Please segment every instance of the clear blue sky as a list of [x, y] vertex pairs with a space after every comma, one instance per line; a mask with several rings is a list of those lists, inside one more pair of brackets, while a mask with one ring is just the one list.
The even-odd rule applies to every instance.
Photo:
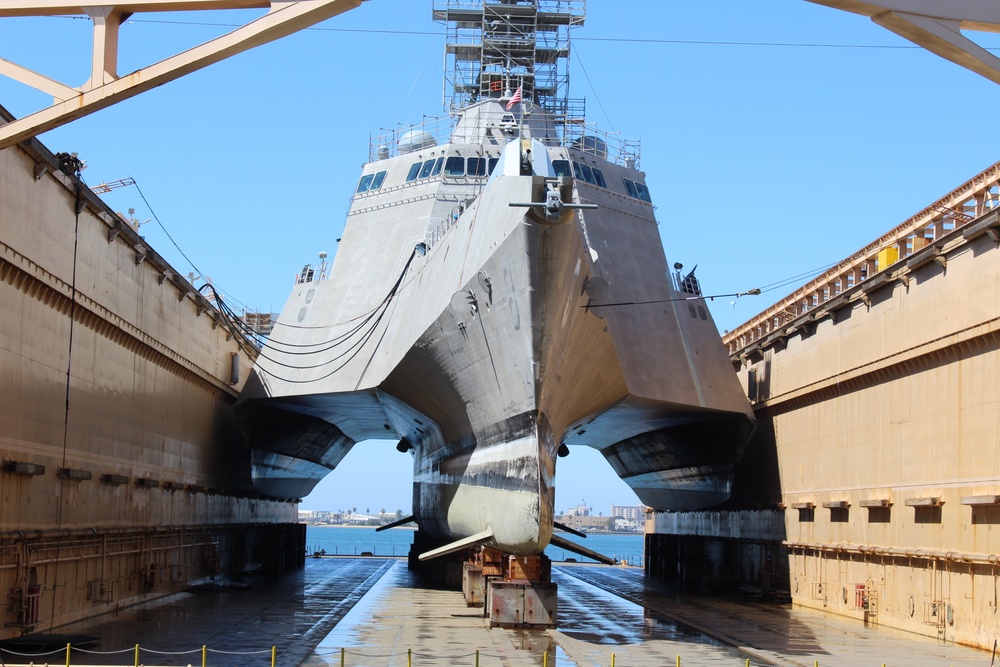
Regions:
[[[883, 30], [865, 18], [795, 0], [589, 0], [586, 25], [574, 33], [571, 95], [587, 98], [588, 117], [603, 128], [643, 142], [641, 167], [647, 174], [668, 259], [697, 267], [706, 294], [722, 294], [764, 287], [813, 272], [846, 256], [999, 159], [994, 123], [1000, 88]], [[40, 138], [53, 151], [77, 152], [89, 167], [83, 174], [90, 185], [133, 176], [156, 215], [193, 264], [240, 304], [264, 311], [280, 311], [297, 270], [323, 250], [334, 254], [351, 193], [367, 155], [369, 133], [441, 114], [443, 27], [431, 21], [431, 0], [369, 0], [360, 8], [278, 42], [258, 48], [44, 135]], [[396, 453], [392, 443], [363, 443], [303, 502], [303, 509], [409, 509], [411, 494], [410, 457]], [[0, 19], [0, 55], [70, 85], [81, 85], [89, 73], [90, 23], [78, 18]], [[123, 29], [119, 73], [126, 73], [230, 30], [223, 26], [257, 13], [137, 15]], [[583, 502], [606, 514], [611, 503], [634, 504], [636, 499], [598, 454], [575, 450], [558, 464], [557, 510]], [[717, 299], [710, 304], [719, 329], [731, 329], [791, 291], [798, 282], [757, 297]], [[21, 117], [48, 104], [46, 96], [0, 76], [0, 103]], [[153, 221], [141, 228], [150, 243], [183, 274], [194, 269]], [[153, 217], [135, 188], [122, 188], [105, 197], [120, 212], [134, 207], [139, 221]], [[975, 36], [985, 47], [1000, 47], [1000, 35]]]

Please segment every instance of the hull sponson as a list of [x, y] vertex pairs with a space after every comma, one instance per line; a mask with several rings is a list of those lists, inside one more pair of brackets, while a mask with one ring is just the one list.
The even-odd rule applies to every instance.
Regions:
[[730, 495], [734, 465], [741, 453], [741, 445], [750, 435], [751, 425], [739, 416], [722, 413], [693, 417], [675, 425], [643, 433], [623, 440], [601, 450], [615, 471], [636, 493], [642, 502], [651, 507], [679, 509], [704, 508], [724, 502]]

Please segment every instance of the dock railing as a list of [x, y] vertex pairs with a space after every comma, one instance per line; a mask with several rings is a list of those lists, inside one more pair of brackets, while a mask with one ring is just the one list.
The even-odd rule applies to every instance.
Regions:
[[[276, 667], [278, 654], [276, 645], [264, 650], [234, 652], [210, 649], [206, 646], [189, 650], [167, 651], [144, 648], [137, 644], [131, 648], [108, 651], [97, 651], [67, 644], [66, 647], [45, 652], [31, 653], [17, 651], [6, 648], [0, 648], [0, 658], [4, 667], [35, 667], [39, 665], [86, 665], [93, 667], [93, 656], [108, 656], [106, 665], [99, 667], [125, 667], [130, 664], [134, 667], [152, 667], [155, 663], [146, 661], [145, 657], [163, 656], [161, 660], [172, 658], [165, 664], [174, 664], [173, 658], [180, 656], [193, 656], [187, 663], [189, 667], [198, 663], [203, 667], [219, 665], [268, 665]], [[26, 660], [22, 663], [12, 663], [13, 659]], [[211, 653], [212, 660], [208, 661]]]

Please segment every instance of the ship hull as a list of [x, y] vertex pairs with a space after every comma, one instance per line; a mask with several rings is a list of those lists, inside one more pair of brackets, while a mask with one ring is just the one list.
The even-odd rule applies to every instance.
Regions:
[[[532, 209], [512, 208], [510, 202], [538, 201], [545, 196], [545, 176], [510, 175], [491, 180], [443, 239], [408, 264], [384, 318], [360, 348], [357, 366], [324, 376], [322, 362], [305, 386], [362, 387], [353, 391], [309, 391], [264, 372], [239, 405], [253, 450], [267, 451], [272, 464], [285, 456], [306, 457], [322, 469], [333, 469], [355, 442], [395, 435], [414, 458], [414, 515], [423, 533], [442, 542], [490, 533], [489, 543], [513, 554], [539, 554], [551, 538], [557, 453], [563, 444], [597, 447], [645, 503], [661, 508], [710, 506], [727, 498], [732, 469], [754, 424], [745, 398], [740, 394], [711, 318], [690, 314], [671, 286], [655, 224], [625, 219], [617, 206], [565, 213], [552, 220]], [[300, 332], [318, 326], [326, 304], [342, 300], [350, 287], [336, 284], [337, 263], [331, 278], [296, 290], [281, 318], [298, 317]], [[286, 411], [296, 423], [282, 438], [265, 437], [252, 425], [264, 409]], [[304, 446], [324, 423], [336, 425], [339, 434], [312, 454]], [[659, 296], [655, 307], [617, 308], [613, 303], [650, 300]], [[305, 493], [319, 477], [302, 478]], [[281, 358], [281, 343], [265, 358]], [[347, 230], [341, 252], [349, 251]]]

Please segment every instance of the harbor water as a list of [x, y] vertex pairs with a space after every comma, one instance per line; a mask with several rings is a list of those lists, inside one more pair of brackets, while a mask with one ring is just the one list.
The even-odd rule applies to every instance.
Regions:
[[[308, 554], [324, 553], [333, 556], [359, 556], [404, 557], [409, 553], [414, 531], [404, 527], [378, 532], [372, 527], [324, 526], [308, 526], [306, 541]], [[569, 535], [568, 539], [589, 549], [613, 558], [617, 561], [638, 567], [643, 565], [643, 535], [639, 533], [595, 533], [583, 538]], [[591, 563], [596, 561], [555, 546], [549, 546], [545, 553], [553, 562], [573, 561]]]

